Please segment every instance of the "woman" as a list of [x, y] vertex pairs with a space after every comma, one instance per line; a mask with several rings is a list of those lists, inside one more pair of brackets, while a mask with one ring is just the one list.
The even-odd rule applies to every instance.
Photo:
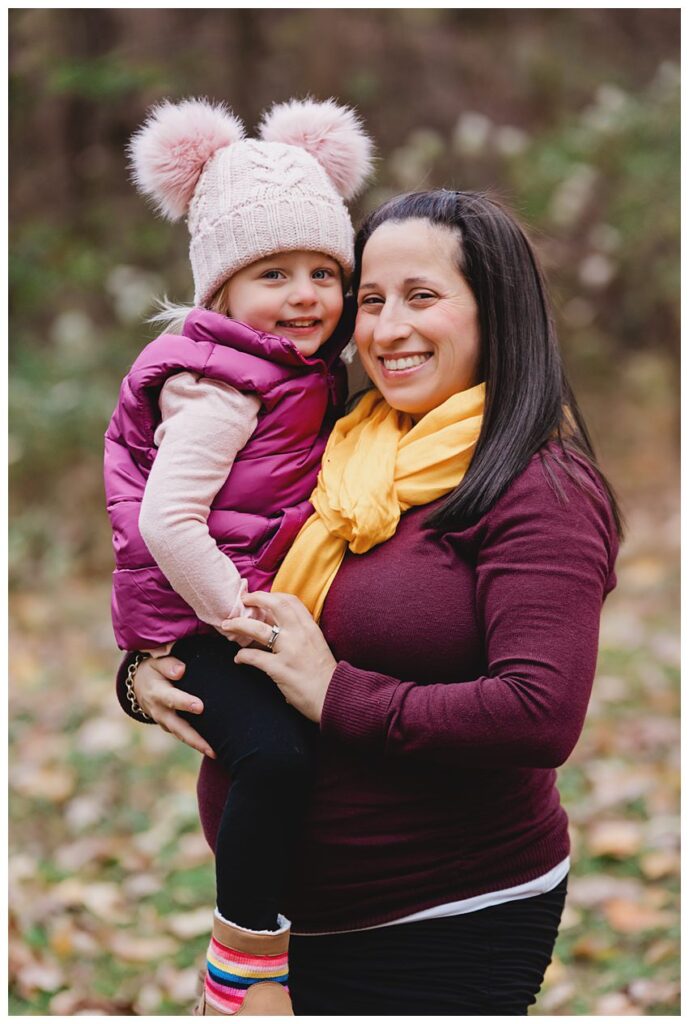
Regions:
[[[269, 621], [231, 620], [227, 633], [264, 646], [242, 650], [237, 658], [271, 675], [288, 702], [321, 727], [320, 765], [292, 892], [291, 990], [296, 1014], [525, 1014], [539, 988], [556, 939], [569, 865], [567, 822], [555, 785], [555, 768], [567, 759], [581, 731], [594, 675], [601, 604], [613, 585], [620, 524], [616, 501], [595, 462], [588, 435], [564, 375], [541, 272], [524, 232], [500, 206], [482, 195], [439, 191], [396, 197], [371, 215], [357, 235], [357, 347], [375, 389], [334, 430], [314, 501], [317, 512], [298, 538], [271, 592], [249, 598]], [[133, 695], [149, 716], [199, 750], [205, 746], [186, 720], [190, 698], [171, 684], [183, 666], [169, 658], [142, 664], [133, 681]], [[200, 800], [211, 842], [223, 784], [207, 760], [200, 781]]]

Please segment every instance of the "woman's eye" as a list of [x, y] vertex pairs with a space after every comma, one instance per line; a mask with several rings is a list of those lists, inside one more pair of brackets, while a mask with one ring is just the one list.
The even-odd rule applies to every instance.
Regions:
[[429, 292], [418, 292], [411, 295], [412, 300], [426, 300], [435, 298], [434, 294]]
[[379, 305], [383, 303], [382, 297], [375, 295], [362, 296], [358, 301], [359, 306], [366, 306]]

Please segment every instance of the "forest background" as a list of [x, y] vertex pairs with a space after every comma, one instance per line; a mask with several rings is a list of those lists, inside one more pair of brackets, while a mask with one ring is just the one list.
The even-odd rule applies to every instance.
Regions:
[[131, 723], [115, 705], [112, 679], [118, 660], [109, 623], [110, 540], [101, 485], [102, 436], [124, 371], [153, 332], [144, 322], [157, 295], [186, 301], [191, 295], [186, 230], [159, 221], [129, 184], [123, 147], [154, 101], [191, 95], [226, 100], [249, 126], [269, 104], [293, 96], [333, 97], [357, 107], [379, 147], [378, 177], [354, 208], [355, 219], [397, 191], [435, 186], [496, 191], [529, 225], [551, 282], [565, 357], [604, 466], [621, 496], [629, 532], [619, 560], [619, 585], [604, 611], [598, 676], [584, 736], [559, 780], [573, 829], [573, 872], [562, 930], [536, 1011], [543, 1014], [677, 1014], [678, 1010], [678, 684], [679, 10], [423, 10], [14, 9], [9, 12], [11, 201], [10, 461], [11, 689], [10, 1013], [15, 1014], [159, 1014], [188, 1012], [206, 939], [213, 889], [210, 856], [198, 831], [194, 791], [197, 756], [160, 731]]

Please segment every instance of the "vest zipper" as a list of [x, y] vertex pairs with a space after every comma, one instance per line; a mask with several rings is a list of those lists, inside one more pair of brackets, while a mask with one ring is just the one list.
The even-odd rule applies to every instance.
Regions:
[[327, 381], [328, 389], [332, 405], [335, 406], [337, 405], [337, 393], [335, 377], [330, 371], [327, 375]]

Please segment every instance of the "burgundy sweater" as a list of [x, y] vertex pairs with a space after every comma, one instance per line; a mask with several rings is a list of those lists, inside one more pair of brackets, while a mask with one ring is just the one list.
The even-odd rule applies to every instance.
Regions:
[[[346, 555], [326, 601], [320, 625], [338, 662], [328, 690], [322, 716], [318, 777], [302, 841], [288, 914], [296, 932], [338, 931], [375, 925], [433, 906], [526, 882], [550, 870], [568, 854], [567, 818], [558, 798], [555, 769], [570, 755], [583, 725], [595, 669], [601, 604], [614, 585], [617, 536], [608, 500], [595, 476], [582, 466], [579, 487], [557, 470], [565, 500], [557, 495], [537, 455], [489, 512], [473, 527], [440, 535], [423, 524], [433, 505], [406, 512], [393, 538], [364, 555]], [[199, 783], [200, 808], [206, 835], [213, 841], [228, 782], [216, 762], [205, 760]]]

